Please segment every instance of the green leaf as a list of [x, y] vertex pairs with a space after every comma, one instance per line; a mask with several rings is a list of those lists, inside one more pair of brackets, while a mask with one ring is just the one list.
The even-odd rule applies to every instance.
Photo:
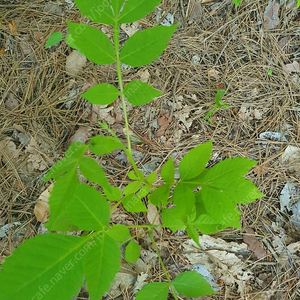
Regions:
[[297, 7], [300, 7], [300, 0], [298, 0], [297, 5]]
[[119, 17], [118, 23], [131, 23], [137, 21], [141, 19], [154, 10], [155, 8], [162, 0], [150, 0], [152, 1], [146, 0], [128, 0], [125, 5]]
[[[212, 168], [208, 170], [199, 183], [201, 184], [202, 188], [197, 194], [198, 202], [202, 207], [203, 214], [209, 215], [212, 220], [211, 224], [216, 223], [215, 230], [218, 231], [227, 227], [241, 228], [239, 217], [241, 213], [236, 206], [236, 204], [246, 204], [252, 202], [256, 199], [264, 196], [251, 181], [244, 178], [243, 175], [248, 172], [250, 168], [254, 166], [256, 162], [243, 158], [227, 159], [217, 164]], [[200, 231], [202, 230], [198, 220], [194, 224]], [[208, 230], [213, 230], [214, 226], [210, 226]], [[201, 198], [198, 198], [200, 194]]]
[[171, 208], [163, 209], [161, 218], [164, 225], [169, 228], [173, 231], [184, 229], [186, 228], [185, 222], [182, 220], [184, 216], [180, 210], [176, 206], [175, 208]]
[[113, 46], [110, 41], [108, 37], [100, 30], [94, 27], [87, 25], [82, 24], [78, 24], [67, 21], [70, 33], [67, 35], [66, 40], [69, 46], [76, 49], [81, 53], [85, 55], [88, 59], [98, 64], [110, 64], [115, 62], [116, 60]]
[[134, 194], [129, 194], [122, 199], [122, 203], [124, 207], [125, 210], [129, 212], [147, 212], [148, 210], [144, 204], [139, 197]]
[[128, 174], [128, 178], [132, 180], [142, 180], [144, 177], [144, 175], [142, 171], [138, 170], [137, 169], [137, 174], [136, 171], [130, 171]]
[[175, 169], [173, 159], [171, 156], [170, 159], [166, 162], [162, 168], [161, 172], [161, 176], [163, 180], [167, 183], [172, 184], [174, 183]]
[[197, 176], [191, 179], [182, 181], [182, 185], [183, 184], [189, 188], [193, 190], [194, 189], [202, 185], [203, 179], [205, 175], [209, 170], [210, 169], [205, 169], [204, 171]]
[[199, 234], [196, 228], [192, 225], [188, 223], [186, 225], [186, 231], [190, 238], [200, 247], [199, 240]]
[[127, 239], [131, 237], [129, 230], [126, 226], [121, 224], [117, 224], [112, 226], [107, 233], [109, 237], [110, 236], [113, 239], [118, 243], [119, 242], [123, 242], [127, 240]]
[[117, 90], [115, 86], [105, 83], [101, 84], [98, 84], [91, 88], [86, 92], [81, 95], [84, 99], [88, 100], [90, 103], [100, 105], [107, 105], [112, 103], [118, 98], [119, 94], [118, 88]]
[[124, 90], [124, 94], [128, 101], [132, 104], [136, 106], [145, 104], [152, 101], [153, 99], [154, 98], [160, 96], [162, 93], [146, 83], [142, 82], [143, 81], [135, 80], [137, 81], [132, 81], [125, 86]]
[[216, 164], [213, 168], [209, 169], [205, 176], [203, 177], [201, 185], [210, 189], [214, 189], [222, 193], [226, 193], [235, 203], [240, 204], [247, 204], [254, 201], [255, 199], [260, 198], [264, 196], [264, 194], [260, 193], [256, 187], [251, 181], [246, 179], [243, 176], [258, 162], [250, 160], [246, 158], [237, 157], [232, 159], [226, 159]]
[[128, 176], [129, 179], [133, 180], [137, 180], [140, 178], [136, 175], [135, 171], [130, 171], [127, 176]]
[[149, 193], [150, 190], [148, 186], [143, 186], [138, 193], [138, 197], [141, 198], [142, 198], [146, 197]]
[[235, 195], [228, 195], [228, 194], [216, 189], [203, 186], [201, 191], [200, 191], [202, 195], [204, 208], [208, 215], [212, 216], [217, 223], [227, 227], [233, 227], [239, 229], [241, 229], [240, 221], [240, 217], [241, 213], [238, 209], [234, 203], [235, 199]]
[[125, 258], [127, 262], [132, 263], [136, 261], [139, 258], [140, 254], [140, 245], [134, 241], [132, 239], [126, 247], [125, 250]]
[[113, 7], [114, 14], [117, 18], [118, 16], [117, 20], [118, 19], [120, 18], [118, 17], [121, 9], [125, 1], [126, 0], [112, 0], [111, 3], [112, 9]]
[[208, 161], [209, 161], [212, 149], [212, 142], [208, 142], [198, 146], [191, 150], [184, 156], [179, 165], [179, 171], [181, 180], [185, 181], [191, 179], [195, 177], [203, 172]]
[[240, 4], [241, 4], [242, 0], [233, 0], [234, 3], [237, 8]]
[[132, 194], [138, 191], [142, 185], [142, 182], [140, 181], [133, 181], [124, 188], [123, 193], [125, 196], [131, 194]]
[[147, 176], [147, 182], [151, 184], [153, 184], [155, 182], [157, 175], [157, 171], [155, 171], [153, 172]]
[[166, 206], [168, 202], [168, 200], [170, 196], [170, 185], [164, 185], [160, 187], [159, 187], [152, 192], [148, 197], [150, 203], [156, 205], [158, 208], [160, 205], [165, 206]]
[[81, 230], [93, 231], [94, 230], [101, 230], [109, 223], [110, 217], [110, 205], [102, 195], [101, 192], [97, 191], [94, 187], [84, 184], [80, 184], [77, 188], [75, 194], [71, 200], [69, 204], [68, 210], [69, 216], [73, 223]]
[[49, 203], [50, 209], [50, 219], [45, 225], [49, 230], [54, 231], [63, 231], [61, 232], [71, 231], [74, 225], [69, 217], [68, 210], [69, 204], [71, 200], [74, 196], [79, 185], [78, 177], [76, 168], [72, 168], [74, 169], [64, 175], [63, 177], [59, 177], [56, 181], [52, 190], [50, 193]]
[[136, 296], [135, 300], [166, 300], [168, 296], [169, 288], [167, 283], [159, 282], [153, 282], [146, 285], [137, 293], [137, 298]]
[[80, 158], [81, 158], [88, 148], [88, 146], [83, 144], [79, 142], [75, 142], [70, 145], [70, 146], [66, 152], [65, 157], [53, 165], [51, 168], [42, 180], [42, 182], [44, 182], [50, 179], [58, 179], [60, 175], [61, 175], [78, 165], [78, 162]]
[[[177, 24], [170, 26], [156, 26], [152, 28], [145, 29], [144, 31], [138, 31], [127, 40], [125, 44], [121, 50], [120, 56], [120, 60], [125, 64], [135, 67], [137, 67], [149, 64], [154, 60], [158, 58], [166, 48], [169, 41], [172, 35], [175, 31], [178, 25]], [[149, 2], [149, 0], [145, 0]]]
[[[210, 215], [205, 209], [205, 208], [202, 197], [202, 192], [200, 191], [196, 193], [195, 192], [196, 202], [196, 211], [197, 211], [195, 219], [191, 222], [190, 223], [191, 225], [196, 227], [201, 233], [208, 234], [215, 233], [227, 228], [228, 226], [226, 222], [223, 222], [227, 219], [222, 220], [222, 222], [217, 222], [214, 215]], [[237, 218], [237, 222], [239, 223], [239, 213], [236, 218]], [[229, 217], [233, 216], [232, 212]], [[234, 209], [237, 210], [236, 206]]]
[[[189, 220], [194, 220], [196, 216], [195, 196], [193, 191], [180, 182], [175, 188], [173, 192], [173, 197], [171, 199], [176, 206], [175, 208], [170, 208], [162, 210], [162, 220], [165, 226], [169, 227], [173, 231], [186, 228], [186, 224], [189, 223]], [[151, 203], [153, 200], [151, 197]]]
[[125, 150], [124, 146], [117, 138], [108, 136], [96, 136], [92, 138], [91, 138], [89, 143], [89, 147], [92, 152], [97, 155], [104, 155], [110, 153], [115, 150], [117, 149], [121, 149]]
[[71, 236], [72, 235], [47, 234], [45, 235], [40, 235], [28, 240], [13, 252], [12, 256], [6, 258], [4, 263], [1, 265], [2, 269], [0, 272], [0, 281], [1, 299], [8, 299], [12, 300], [25, 299], [41, 299], [46, 300], [61, 299], [70, 299], [78, 294], [79, 287], [83, 285], [84, 278], [83, 273], [83, 260], [77, 259], [76, 255], [87, 243], [87, 238]]
[[225, 104], [225, 103], [221, 101], [222, 97], [223, 97], [227, 90], [223, 89], [218, 89], [215, 98], [216, 107], [219, 108], [224, 108], [222, 107], [228, 108], [229, 106]]
[[119, 188], [110, 185], [109, 182], [106, 177], [105, 173], [101, 167], [94, 159], [87, 157], [82, 157], [79, 161], [80, 172], [90, 181], [96, 183], [103, 188], [103, 190], [105, 194], [110, 201], [117, 201], [121, 199], [121, 192]]
[[45, 43], [45, 47], [50, 47], [60, 42], [63, 38], [63, 36], [61, 32], [54, 32], [54, 33], [50, 35], [46, 44]]
[[179, 274], [175, 279], [174, 278], [173, 285], [179, 294], [189, 297], [197, 297], [209, 295], [213, 294], [217, 294], [216, 293], [211, 287], [208, 282], [204, 279], [204, 277], [195, 271], [190, 271]]
[[[213, 216], [212, 216], [208, 214], [202, 214], [198, 217], [192, 223], [191, 221], [191, 225], [195, 226], [202, 234], [210, 234], [214, 233], [219, 232], [229, 227], [229, 225], [222, 220], [221, 223], [216, 221]], [[230, 217], [233, 219], [233, 214], [231, 213]], [[237, 221], [239, 224], [239, 215], [236, 217], [238, 217]]]
[[173, 192], [173, 195], [171, 200], [181, 212], [182, 215], [186, 218], [186, 217], [196, 213], [195, 200], [195, 195], [191, 189], [190, 189], [181, 182], [179, 182], [175, 188]]
[[100, 231], [94, 241], [90, 243], [89, 247], [85, 247], [84, 252], [78, 252], [79, 257], [84, 258], [85, 262], [84, 267], [84, 272], [86, 276], [87, 287], [91, 300], [97, 300], [101, 299], [104, 294], [109, 290], [111, 284], [114, 280], [115, 276], [120, 269], [121, 259], [121, 255], [120, 251], [119, 246], [115, 241], [106, 234], [104, 232]]
[[[76, 0], [74, 1], [77, 7], [83, 15], [87, 16], [90, 20], [101, 24], [114, 25], [116, 22], [116, 20], [108, 0], [93, 0], [89, 1], [85, 0]], [[116, 2], [116, 0], [113, 0], [113, 2]]]

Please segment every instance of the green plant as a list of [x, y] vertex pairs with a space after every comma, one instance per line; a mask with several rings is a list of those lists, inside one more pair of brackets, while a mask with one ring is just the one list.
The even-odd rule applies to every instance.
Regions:
[[240, 4], [241, 4], [242, 0], [233, 0], [234, 3], [237, 8]]
[[[77, 142], [73, 143], [67, 151], [65, 157], [52, 166], [43, 181], [54, 179], [55, 183], [49, 200], [50, 210], [50, 219], [45, 225], [51, 233], [40, 235], [28, 240], [15, 251], [12, 256], [7, 258], [0, 273], [1, 300], [70, 299], [86, 281], [91, 300], [100, 299], [108, 290], [121, 264], [121, 245], [126, 246], [124, 257], [129, 263], [139, 259], [140, 247], [134, 240], [135, 236], [131, 236], [129, 229], [140, 227], [149, 235], [165, 276], [162, 281], [147, 284], [137, 295], [136, 300], [167, 299], [170, 290], [176, 300], [178, 293], [191, 298], [215, 293], [205, 279], [195, 271], [183, 272], [172, 281], [160, 256], [152, 231], [158, 227], [167, 227], [174, 231], [181, 229], [186, 229], [187, 234], [199, 245], [199, 233], [213, 233], [229, 227], [241, 228], [239, 211], [235, 204], [246, 204], [263, 196], [251, 182], [243, 177], [257, 162], [244, 158], [225, 159], [210, 169], [206, 169], [212, 150], [212, 143], [208, 142], [200, 145], [191, 150], [184, 156], [179, 165], [180, 180], [175, 180], [175, 166], [171, 156], [163, 166], [160, 175], [165, 183], [157, 184], [157, 171], [145, 177], [133, 160], [126, 109], [126, 99], [133, 105], [145, 104], [162, 93], [142, 81], [132, 81], [124, 87], [121, 70], [121, 62], [136, 67], [148, 64], [162, 53], [177, 25], [166, 27], [158, 26], [138, 32], [128, 39], [120, 51], [119, 28], [120, 23], [137, 21], [152, 11], [162, 0], [101, 0], [95, 1], [75, 0], [77, 6], [84, 15], [94, 22], [112, 25], [114, 29], [114, 44], [97, 28], [87, 25], [68, 22], [69, 32], [66, 38], [68, 44], [82, 53], [97, 64], [106, 64], [115, 63], [119, 87], [104, 83], [96, 85], [81, 96], [94, 104], [110, 104], [120, 96], [122, 102], [127, 138], [127, 147], [122, 144], [115, 133], [104, 123], [100, 125], [107, 131], [108, 136], [93, 136], [87, 145]], [[132, 165], [132, 171], [127, 175], [131, 181], [122, 191], [110, 184], [101, 166], [93, 159], [84, 155], [88, 149], [95, 155], [106, 155], [117, 149], [123, 149]], [[121, 204], [130, 213], [147, 211], [146, 202], [157, 206], [163, 225], [150, 224], [131, 226], [125, 226], [121, 224], [110, 225], [110, 213]], [[78, 172], [90, 182], [86, 184], [79, 182]], [[71, 231], [81, 232], [80, 236], [64, 234]], [[52, 39], [55, 43], [60, 39]]]
[[46, 44], [45, 43], [45, 47], [49, 47], [54, 45], [60, 42], [61, 40], [62, 42], [63, 36], [61, 32], [54, 32], [54, 33], [50, 35]]
[[229, 88], [225, 89], [221, 89], [217, 90], [217, 92], [215, 98], [215, 104], [213, 108], [207, 113], [203, 119], [203, 121], [204, 121], [208, 120], [211, 125], [212, 123], [211, 118], [214, 114], [217, 111], [223, 108], [228, 108], [229, 106], [225, 103], [221, 101], [224, 95], [225, 94], [226, 94]]

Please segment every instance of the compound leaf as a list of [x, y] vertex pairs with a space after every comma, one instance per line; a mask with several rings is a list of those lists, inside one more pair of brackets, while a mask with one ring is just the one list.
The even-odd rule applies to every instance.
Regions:
[[137, 298], [136, 296], [135, 300], [166, 300], [168, 296], [169, 288], [167, 283], [161, 282], [151, 282], [153, 283], [149, 283], [146, 285], [137, 293]]
[[170, 159], [166, 162], [162, 168], [161, 172], [161, 176], [163, 180], [167, 183], [172, 184], [174, 183], [175, 169], [173, 159], [171, 156]]
[[[178, 24], [170, 26], [156, 26], [152, 28], [149, 28], [143, 31], [138, 31], [127, 40], [121, 51], [120, 55], [120, 59], [123, 63], [134, 67], [138, 67], [144, 65], [150, 64], [151, 62], [159, 57], [165, 49], [172, 35], [177, 28]], [[145, 1], [151, 2], [147, 0]]]
[[49, 230], [54, 231], [61, 231], [66, 232], [71, 230], [74, 224], [69, 217], [68, 212], [68, 208], [70, 201], [73, 197], [79, 184], [76, 168], [72, 168], [74, 169], [70, 171], [63, 176], [57, 179], [51, 192], [50, 193], [49, 203], [50, 209], [50, 219], [45, 225]]
[[59, 178], [59, 176], [63, 174], [76, 166], [77, 166], [79, 159], [81, 158], [88, 148], [88, 146], [79, 142], [75, 142], [70, 145], [70, 146], [66, 152], [65, 157], [53, 165], [51, 168], [42, 180], [42, 182], [44, 182], [50, 179], [55, 179]]
[[77, 259], [76, 255], [87, 243], [87, 238], [71, 236], [71, 235], [47, 234], [40, 235], [28, 240], [13, 252], [12, 256], [6, 258], [5, 262], [1, 265], [2, 269], [0, 272], [0, 282], [1, 298], [13, 300], [24, 299], [36, 299], [51, 300], [55, 299], [59, 300], [70, 299], [78, 294], [79, 287], [83, 286], [84, 277], [83, 274], [83, 260]]
[[220, 183], [218, 184], [223, 185], [234, 178], [241, 178], [247, 173], [248, 173], [251, 168], [257, 164], [257, 162], [249, 159], [240, 157], [238, 157], [231, 159], [229, 158], [222, 161], [213, 166], [212, 168], [208, 170], [206, 174], [203, 178], [203, 182], [208, 179], [213, 181], [215, 184]]
[[250, 160], [246, 158], [237, 157], [232, 159], [226, 159], [220, 162], [206, 172], [205, 176], [203, 176], [201, 185], [204, 187], [217, 190], [221, 193], [225, 193], [231, 198], [233, 203], [240, 204], [246, 204], [252, 202], [256, 199], [265, 196], [259, 192], [255, 185], [249, 180], [243, 177], [257, 162]]
[[[83, 15], [87, 16], [90, 20], [95, 22], [97, 23], [109, 25], [114, 25], [116, 22], [114, 15], [109, 2], [108, 0], [92, 0], [88, 1], [84, 0], [74, 0], [75, 3], [77, 7]], [[115, 0], [113, 1], [116, 2]], [[119, 2], [121, 1], [116, 1]]]
[[140, 198], [134, 194], [129, 194], [122, 199], [122, 203], [124, 207], [125, 210], [129, 212], [147, 212], [148, 210]]
[[88, 59], [98, 64], [110, 64], [115, 62], [116, 60], [114, 52], [114, 48], [109, 39], [102, 31], [97, 28], [87, 25], [74, 23], [67, 21], [70, 33], [67, 35], [66, 40], [69, 46], [76, 49], [81, 53], [85, 55]]
[[128, 243], [128, 244], [125, 249], [125, 258], [127, 262], [132, 263], [136, 261], [139, 258], [140, 254], [140, 246], [139, 244], [132, 240]]
[[94, 159], [87, 157], [83, 157], [79, 160], [79, 164], [80, 172], [90, 181], [96, 183], [103, 188], [103, 190], [105, 194], [110, 201], [116, 201], [120, 200], [121, 196], [121, 191], [116, 187], [110, 185], [109, 182], [106, 177], [105, 173], [101, 167]]
[[118, 23], [131, 23], [137, 21], [141, 19], [154, 10], [157, 5], [162, 1], [160, 0], [150, 0], [152, 1], [146, 0], [128, 0], [125, 5], [119, 17]]
[[115, 150], [118, 149], [125, 149], [124, 145], [120, 142], [117, 138], [108, 136], [96, 136], [92, 138], [91, 138], [89, 143], [89, 147], [92, 152], [97, 155], [104, 155], [110, 153]]
[[85, 262], [84, 267], [84, 271], [86, 278], [87, 286], [90, 296], [90, 300], [97, 300], [101, 299], [104, 294], [109, 290], [111, 284], [114, 280], [116, 273], [119, 271], [121, 262], [121, 255], [119, 247], [115, 240], [114, 240], [106, 234], [104, 232], [100, 231], [93, 241], [88, 245], [87, 244], [83, 251], [78, 253], [78, 257], [84, 258]]
[[160, 96], [162, 93], [146, 83], [143, 82], [138, 80], [134, 80], [136, 81], [132, 81], [125, 86], [124, 90], [124, 94], [128, 101], [132, 104], [136, 106], [145, 104], [152, 101], [153, 99], [154, 98]]
[[179, 165], [179, 171], [181, 180], [185, 181], [191, 179], [195, 177], [203, 172], [208, 161], [209, 161], [212, 149], [212, 142], [208, 142], [198, 146], [191, 150], [184, 156]]
[[89, 231], [96, 230], [100, 230], [109, 223], [110, 215], [110, 206], [102, 194], [93, 187], [85, 184], [79, 184], [74, 195], [69, 204], [68, 210], [69, 216], [73, 223], [81, 230], [85, 230]]
[[189, 297], [197, 297], [209, 295], [217, 293], [211, 288], [211, 287], [208, 282], [204, 279], [204, 277], [195, 271], [189, 271], [180, 274], [174, 279], [173, 284], [173, 285], [179, 294]]
[[216, 232], [227, 227], [241, 228], [240, 221], [240, 212], [236, 206], [236, 204], [248, 204], [256, 199], [264, 196], [251, 181], [243, 177], [256, 162], [243, 158], [239, 158], [227, 159], [217, 164], [212, 168], [208, 170], [202, 178], [200, 183], [203, 188], [197, 194], [197, 202], [204, 215], [206, 215], [206, 222], [210, 219], [206, 227], [200, 224], [200, 219], [196, 218], [193, 224], [201, 231], [204, 229], [206, 231]]
[[45, 47], [50, 47], [60, 42], [63, 38], [63, 36], [61, 32], [54, 32], [54, 33], [50, 35], [46, 44], [45, 43]]
[[200, 186], [201, 186], [202, 180], [209, 169], [205, 169], [204, 171], [197, 176], [191, 179], [182, 181], [183, 184], [191, 189], [194, 189]]
[[119, 95], [119, 92], [117, 88], [111, 84], [103, 83], [104, 84], [100, 84], [96, 85], [81, 95], [84, 99], [88, 100], [90, 103], [100, 105], [107, 105], [112, 103], [116, 100]]

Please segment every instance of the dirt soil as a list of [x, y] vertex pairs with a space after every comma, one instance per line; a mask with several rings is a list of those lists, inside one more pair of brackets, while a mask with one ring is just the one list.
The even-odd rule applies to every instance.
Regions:
[[[206, 267], [217, 291], [217, 295], [198, 299], [299, 299], [300, 235], [300, 163], [299, 131], [300, 101], [300, 50], [299, 11], [296, 6], [296, 0], [277, 1], [257, 0], [244, 0], [237, 10], [231, 0], [216, 1], [212, 0], [163, 0], [158, 9], [139, 22], [123, 28], [121, 40], [123, 44], [135, 30], [172, 22], [180, 24], [166, 50], [159, 59], [142, 68], [123, 68], [124, 82], [140, 78], [164, 93], [151, 103], [140, 107], [128, 106], [131, 131], [135, 138], [134, 155], [139, 167], [146, 173], [160, 168], [171, 154], [177, 165], [184, 154], [193, 147], [209, 140], [213, 140], [213, 153], [210, 166], [225, 158], [244, 157], [257, 160], [259, 164], [247, 175], [266, 197], [240, 208], [242, 212], [242, 230], [229, 229], [209, 237], [201, 237], [213, 243], [206, 248], [191, 250], [186, 232], [159, 231], [156, 237], [162, 251], [162, 257], [173, 277], [183, 271], [205, 264], [197, 258], [201, 254], [209, 254], [210, 260]], [[96, 120], [105, 120], [121, 139], [125, 139], [121, 105], [118, 100], [112, 106], [101, 107], [89, 105], [80, 95], [95, 83], [111, 83], [117, 85], [115, 65], [98, 66], [88, 61], [70, 48], [65, 41], [49, 48], [43, 47], [51, 33], [58, 31], [67, 32], [66, 21], [90, 23], [86, 17], [82, 16], [70, 0], [50, 1], [2, 0], [0, 4], [0, 244], [0, 264], [21, 242], [44, 230], [34, 213], [35, 204], [50, 183], [40, 183], [48, 169], [61, 158], [72, 141], [79, 140], [85, 142], [91, 137], [103, 133]], [[104, 299], [133, 299], [138, 284], [165, 279], [146, 237], [141, 236], [139, 241], [144, 248], [139, 267], [124, 265], [122, 273], [133, 276], [132, 282], [107, 294]], [[128, 182], [127, 176], [130, 166], [120, 151], [100, 159], [112, 183], [121, 188]], [[126, 224], [142, 224], [147, 220], [143, 214], [130, 214], [121, 208], [112, 217], [114, 222]], [[217, 90], [228, 89], [223, 99], [229, 107], [216, 111], [208, 122], [202, 120], [212, 108]], [[110, 37], [111, 27], [94, 24]], [[83, 291], [77, 299], [88, 299], [88, 294]], [[238, 250], [233, 250], [227, 245], [234, 245]], [[283, 193], [289, 199], [284, 202]], [[240, 270], [234, 270], [234, 263]]]

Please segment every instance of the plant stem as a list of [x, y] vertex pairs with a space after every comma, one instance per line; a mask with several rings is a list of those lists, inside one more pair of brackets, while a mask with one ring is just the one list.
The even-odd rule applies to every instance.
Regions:
[[156, 243], [152, 234], [152, 227], [151, 229], [150, 227], [148, 232], [154, 248], [156, 253], [158, 256], [160, 263], [161, 266], [168, 282], [171, 289], [171, 291], [175, 299], [176, 300], [178, 300], [178, 298], [176, 294], [176, 292], [172, 284], [172, 282], [167, 271], [165, 266], [162, 260], [158, 249]]
[[127, 143], [127, 154], [130, 161], [135, 171], [139, 170], [138, 169], [133, 159], [132, 154], [131, 143], [130, 139], [129, 126], [126, 107], [126, 103], [124, 95], [124, 91], [122, 78], [121, 67], [121, 63], [119, 53], [120, 48], [119, 41], [119, 33], [120, 29], [118, 24], [114, 24], [114, 46], [116, 58], [117, 66], [117, 72], [119, 85], [121, 101], [122, 101], [122, 105], [124, 117], [126, 131]]

